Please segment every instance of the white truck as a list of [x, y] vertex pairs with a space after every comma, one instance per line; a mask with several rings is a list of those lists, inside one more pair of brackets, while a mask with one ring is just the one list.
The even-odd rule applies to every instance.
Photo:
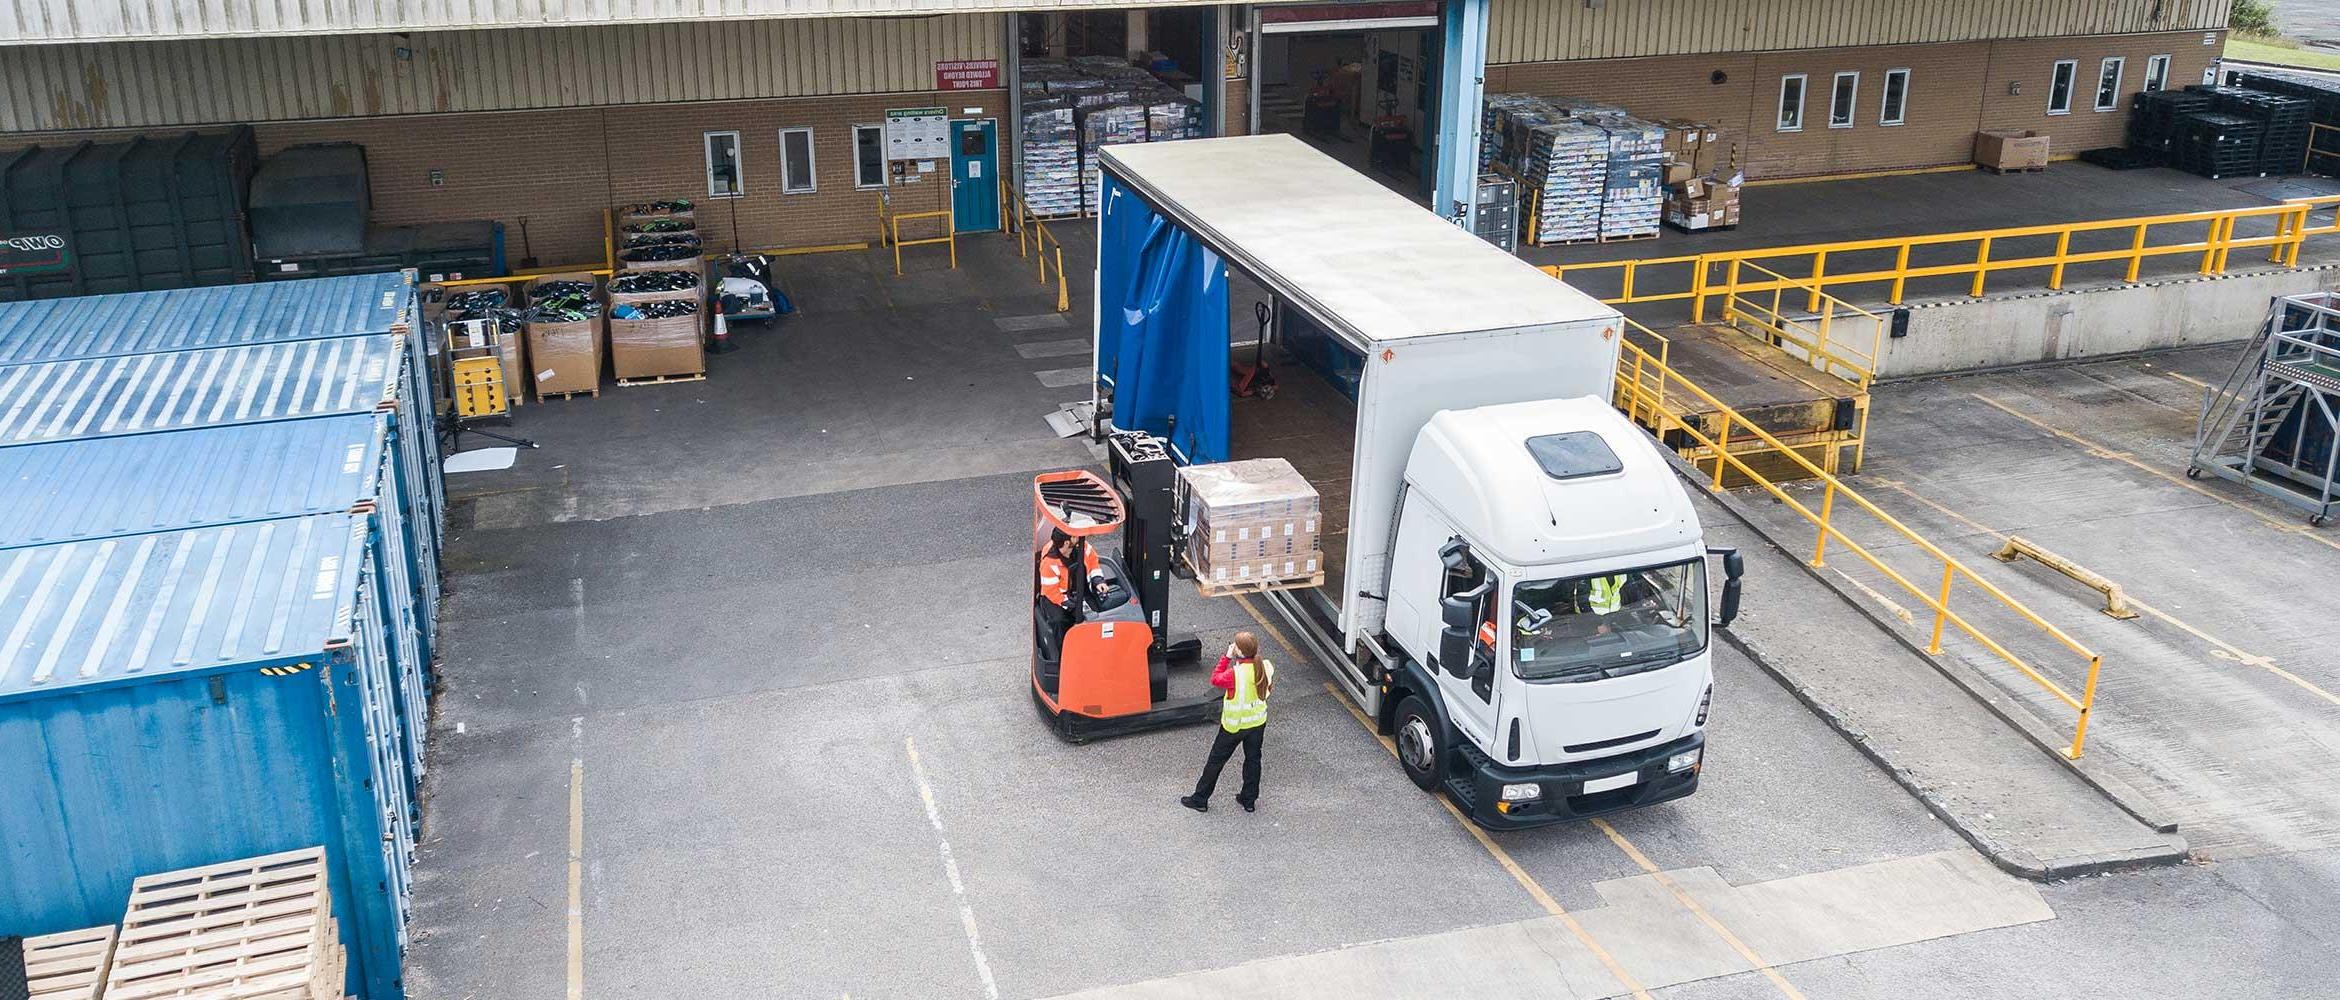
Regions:
[[[1474, 821], [1491, 828], [1526, 827], [1648, 805], [1690, 795], [1699, 779], [1711, 690], [1708, 556], [1721, 557], [1721, 623], [1736, 613], [1740, 563], [1735, 553], [1707, 549], [1685, 489], [1654, 441], [1609, 405], [1622, 322], [1617, 313], [1288, 136], [1265, 136], [1107, 147], [1102, 165], [1110, 202], [1101, 229], [1097, 399], [1101, 427], [1128, 429], [1230, 425], [1225, 453], [1186, 459], [1288, 458], [1321, 493], [1326, 585], [1262, 594], [1397, 748], [1400, 765], [1420, 788], [1447, 793]], [[1112, 360], [1144, 348], [1108, 339], [1165, 335], [1139, 323], [1147, 308], [1103, 278], [1143, 253], [1126, 234], [1160, 230], [1129, 222], [1138, 209], [1188, 235], [1272, 303], [1268, 359], [1282, 385], [1272, 398], [1235, 399], [1228, 413], [1204, 413], [1210, 391], [1179, 393], [1189, 412], [1118, 408]]]

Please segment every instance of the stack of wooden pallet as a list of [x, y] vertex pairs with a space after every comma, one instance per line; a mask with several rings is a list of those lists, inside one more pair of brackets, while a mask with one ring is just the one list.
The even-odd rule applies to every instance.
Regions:
[[116, 929], [108, 926], [23, 939], [23, 948], [30, 1000], [97, 1000], [101, 995], [107, 969], [115, 948]]
[[106, 1000], [340, 1000], [347, 959], [331, 910], [326, 860], [322, 848], [310, 848], [139, 878], [134, 884], [105, 989]]

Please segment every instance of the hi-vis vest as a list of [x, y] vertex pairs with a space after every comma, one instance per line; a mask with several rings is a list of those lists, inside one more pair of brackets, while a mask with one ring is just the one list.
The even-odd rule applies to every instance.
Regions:
[[1263, 725], [1267, 715], [1267, 702], [1259, 693], [1257, 680], [1261, 675], [1272, 677], [1273, 665], [1263, 658], [1244, 663], [1239, 661], [1231, 666], [1235, 678], [1235, 687], [1222, 704], [1222, 727], [1226, 732], [1235, 733]]
[[1626, 581], [1625, 575], [1593, 577], [1590, 582], [1590, 607], [1595, 614], [1605, 615], [1615, 613], [1621, 609], [1623, 601], [1623, 592]]

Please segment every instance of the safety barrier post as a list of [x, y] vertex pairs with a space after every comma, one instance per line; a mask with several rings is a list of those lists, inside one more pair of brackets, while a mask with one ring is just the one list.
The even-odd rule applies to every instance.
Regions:
[[1630, 302], [1634, 297], [1635, 279], [1638, 261], [1627, 261], [1623, 268], [1622, 289], [1621, 298]]
[[1912, 246], [1910, 242], [1904, 241], [1900, 246], [1897, 253], [1894, 277], [1888, 302], [1897, 305], [1903, 301], [1906, 278]]
[[2234, 239], [2234, 234], [2238, 218], [2234, 216], [2229, 216], [2224, 220], [2218, 243], [2218, 249], [2213, 273], [2224, 273], [2228, 267], [2228, 260]]
[[2143, 252], [2147, 236], [2148, 224], [2140, 223], [2134, 227], [2134, 233], [2129, 252], [2129, 261], [2124, 280], [2128, 283], [2136, 283], [2139, 279], [2142, 261], [2144, 256]]
[[2082, 757], [2088, 726], [2092, 715], [2093, 703], [2100, 671], [2102, 658], [2099, 654], [2091, 656], [2088, 670], [2084, 684], [2074, 736], [2068, 755], [2069, 759], [2077, 760]]
[[1824, 555], [1832, 523], [1832, 513], [1837, 487], [1832, 478], [1825, 491], [1818, 521], [1819, 530], [1814, 552], [1809, 562], [1810, 567], [1819, 568], [1824, 567]]
[[1806, 310], [1812, 312], [1819, 308], [1820, 298], [1828, 252], [1824, 250], [1814, 253], [1811, 277], [1811, 290]]
[[1975, 273], [1970, 286], [1970, 297], [1981, 297], [1984, 293], [1993, 238], [1986, 235], [1979, 241], [1975, 267]]
[[1730, 260], [1726, 275], [1726, 286], [1723, 313], [1723, 322], [1729, 322], [1736, 308], [1736, 301], [1740, 279], [1742, 259], [1735, 257]]
[[1691, 293], [1693, 305], [1692, 318], [1693, 322], [1703, 322], [1707, 292], [1708, 272], [1708, 262], [1703, 254], [1693, 262]]
[[2213, 268], [2216, 258], [2219, 238], [2225, 219], [2221, 217], [2213, 217], [2208, 224], [2208, 228], [2204, 241], [2204, 248], [2201, 262], [2198, 266], [2198, 273], [2205, 275], [2214, 273]]
[[1069, 312], [1069, 288], [1062, 259], [1062, 246], [1060, 242], [1055, 248], [1056, 268], [1058, 277], [1059, 295], [1056, 308], [1058, 312]]
[[[2296, 268], [2301, 247], [2306, 238], [2306, 231], [2312, 219], [2313, 206], [2301, 205], [2294, 236], [2286, 252], [2285, 265]], [[2336, 210], [2335, 225], [2340, 227], [2340, 210]]]
[[1936, 607], [1937, 611], [1927, 652], [1937, 654], [1942, 652], [1941, 642], [1943, 633], [1944, 624], [1949, 614], [1948, 608], [1951, 591], [1955, 578], [1955, 565], [1945, 559], [1941, 589]]
[[1716, 450], [1716, 461], [1712, 484], [1714, 490], [1719, 491], [1723, 488], [1724, 472], [1729, 453], [1728, 449], [1734, 412], [1726, 411], [1723, 415]]
[[603, 264], [605, 270], [614, 272], [616, 268], [615, 253], [615, 238], [614, 209], [604, 209], [604, 242], [605, 258]]
[[2070, 228], [2059, 232], [2055, 253], [2055, 263], [2051, 272], [2049, 286], [2051, 290], [2060, 290], [2063, 286], [2071, 234]]

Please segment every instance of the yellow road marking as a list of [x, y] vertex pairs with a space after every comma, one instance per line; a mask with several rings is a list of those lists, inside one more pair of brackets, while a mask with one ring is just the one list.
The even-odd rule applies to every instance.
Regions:
[[[1645, 988], [1555, 899], [1479, 826], [1471, 821], [1443, 794], [1432, 793], [1432, 797], [1500, 864], [1546, 913], [1559, 919], [1580, 942], [1598, 958], [1607, 970], [1639, 1000], [1654, 1000]], [[1398, 753], [1393, 741], [1377, 732], [1376, 727], [1349, 698], [1330, 682], [1325, 682], [1324, 688], [1394, 759]], [[1259, 626], [1284, 648], [1299, 654], [1300, 650], [1244, 596], [1239, 594], [1235, 600]]]
[[1974, 398], [2036, 427], [2058, 438], [2085, 448], [2094, 456], [2120, 462], [2163, 479], [2225, 505], [2247, 513], [2286, 533], [2309, 539], [2331, 548], [2340, 549], [2340, 543], [2327, 538], [2313, 528], [2285, 520], [2205, 488], [2181, 476], [2142, 462], [2129, 453], [2119, 451], [2056, 427], [2016, 410], [2004, 403], [1979, 393], [1969, 393]]
[[1784, 996], [1798, 1000], [1805, 1000], [1804, 995], [1770, 964], [1764, 960], [1676, 883], [1616, 829], [1603, 818], [1594, 818], [1590, 822], [1637, 865], [1669, 891], [1681, 904], [1746, 961], [1753, 969], [1766, 977]]
[[582, 1000], [584, 993], [582, 913], [583, 791], [582, 785], [584, 769], [581, 757], [574, 757], [571, 762], [569, 808], [568, 899], [567, 904], [567, 997], [571, 1000]]
[[[2246, 651], [2214, 636], [2193, 625], [2138, 599], [2131, 594], [2126, 596], [2129, 605], [2189, 634], [2212, 647], [2230, 661], [2263, 669], [2334, 705], [2340, 705], [2340, 695], [2325, 689], [2310, 681], [2278, 666], [2272, 658]], [[2009, 534], [1992, 528], [1917, 492], [1902, 483], [1879, 479], [1877, 483], [1978, 531], [2006, 540]]]
[[2214, 388], [2210, 384], [2183, 374], [2172, 371], [2162, 370], [2161, 373], [2167, 377], [2207, 390]]

